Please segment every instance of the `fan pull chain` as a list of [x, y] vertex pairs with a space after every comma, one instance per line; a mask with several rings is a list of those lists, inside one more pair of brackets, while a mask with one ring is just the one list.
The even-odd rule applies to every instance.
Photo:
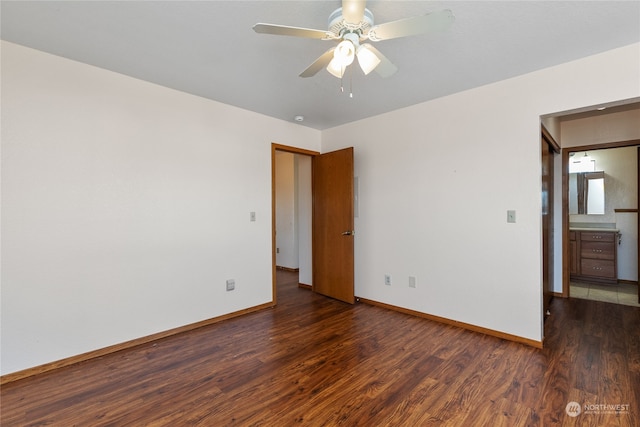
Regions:
[[353, 98], [352, 85], [352, 78], [353, 74], [352, 70], [353, 68], [352, 66], [349, 72], [349, 81], [350, 85], [349, 92], [349, 97], [352, 98]]
[[[352, 76], [353, 76], [352, 71], [353, 70], [349, 69], [349, 97], [353, 99], [353, 93], [352, 89], [353, 85], [353, 81]], [[343, 67], [340, 79], [340, 89], [341, 93], [345, 93], [344, 86], [344, 76], [347, 69], [346, 67]]]

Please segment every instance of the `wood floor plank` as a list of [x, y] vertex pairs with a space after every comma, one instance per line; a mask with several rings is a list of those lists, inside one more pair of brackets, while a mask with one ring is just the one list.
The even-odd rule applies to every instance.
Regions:
[[[1, 426], [132, 426], [214, 425], [219, 426], [372, 426], [442, 426], [479, 425], [502, 426], [601, 425], [640, 426], [640, 309], [594, 301], [557, 299], [551, 303], [552, 314], [545, 322], [545, 346], [542, 350], [369, 305], [341, 303], [298, 287], [296, 274], [279, 271], [278, 306], [190, 331], [106, 356], [3, 385], [0, 391]], [[612, 414], [599, 410], [573, 418], [564, 411], [571, 400], [582, 404], [627, 404], [630, 410]]]
[[505, 398], [490, 401], [488, 404], [482, 407], [477, 407], [461, 420], [453, 420], [459, 425], [470, 426], [517, 427], [530, 426], [539, 425], [532, 413], [532, 409], [523, 405]]
[[601, 374], [600, 370], [602, 366], [601, 350], [603, 343], [603, 339], [589, 335], [583, 335], [579, 344], [579, 349], [576, 356], [575, 365], [583, 372], [589, 372], [589, 375], [576, 375], [576, 387], [588, 393], [597, 394], [601, 379]]
[[[581, 331], [578, 327], [573, 327], [560, 334], [556, 342], [558, 349], [548, 361], [543, 379], [541, 400], [539, 410], [541, 414], [541, 418], [542, 424], [546, 426], [561, 425], [566, 415], [565, 411], [566, 405], [569, 401], [568, 396], [571, 386], [575, 380], [576, 376], [574, 368], [576, 355], [579, 349]], [[555, 375], [548, 375], [547, 372], [553, 372]]]

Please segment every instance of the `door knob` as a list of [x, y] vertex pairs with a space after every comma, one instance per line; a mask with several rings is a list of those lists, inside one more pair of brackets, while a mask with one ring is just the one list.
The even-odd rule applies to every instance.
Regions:
[[350, 230], [343, 232], [342, 235], [344, 236], [355, 235], [355, 231], [348, 231]]

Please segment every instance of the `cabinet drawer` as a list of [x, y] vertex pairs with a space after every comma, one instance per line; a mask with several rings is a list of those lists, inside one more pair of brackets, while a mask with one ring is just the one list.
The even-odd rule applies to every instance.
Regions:
[[610, 242], [590, 241], [584, 241], [581, 245], [580, 257], [585, 258], [596, 259], [615, 260], [615, 249], [614, 244]]
[[611, 260], [585, 259], [581, 259], [581, 274], [584, 276], [594, 276], [606, 278], [616, 278], [616, 273], [615, 262]]
[[582, 241], [589, 241], [610, 242], [614, 242], [616, 233], [614, 232], [582, 232], [580, 237]]

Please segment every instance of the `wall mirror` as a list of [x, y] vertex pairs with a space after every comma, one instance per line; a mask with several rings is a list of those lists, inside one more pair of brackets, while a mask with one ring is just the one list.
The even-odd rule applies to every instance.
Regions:
[[604, 181], [605, 175], [603, 170], [596, 172], [578, 172], [569, 174], [569, 214], [605, 215], [605, 192]]

